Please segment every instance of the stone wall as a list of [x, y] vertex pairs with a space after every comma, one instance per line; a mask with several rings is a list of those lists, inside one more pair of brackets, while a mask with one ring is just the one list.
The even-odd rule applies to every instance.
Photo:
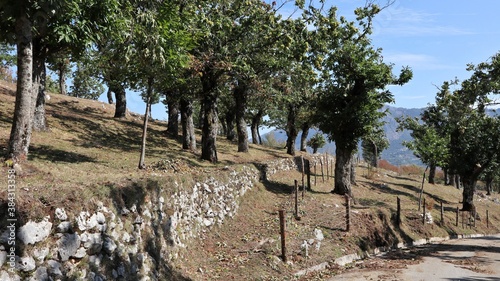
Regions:
[[[127, 207], [106, 206], [102, 203], [98, 203], [96, 209], [73, 214], [61, 208], [56, 209], [53, 217], [47, 217], [38, 222], [30, 221], [17, 229], [15, 237], [11, 238], [11, 233], [8, 228], [0, 231], [0, 280], [166, 280], [184, 280], [181, 276], [175, 273], [169, 266], [176, 258], [180, 249], [186, 247], [190, 240], [197, 237], [202, 233], [234, 216], [238, 210], [239, 198], [249, 190], [259, 178], [259, 172], [254, 166], [237, 166], [237, 170], [228, 168], [217, 170], [217, 179], [207, 176], [191, 185], [174, 180], [169, 188], [177, 191], [170, 195], [160, 190], [154, 194], [146, 194], [147, 199], [141, 204], [133, 204]], [[15, 238], [16, 255], [11, 254], [9, 240]]]

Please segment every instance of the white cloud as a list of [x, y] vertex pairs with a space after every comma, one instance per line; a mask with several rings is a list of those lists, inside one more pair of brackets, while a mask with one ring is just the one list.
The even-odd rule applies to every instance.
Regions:
[[403, 53], [393, 53], [384, 55], [384, 61], [388, 63], [393, 63], [396, 65], [409, 66], [413, 69], [435, 70], [438, 69], [449, 69], [453, 67], [440, 63], [437, 59], [431, 56], [425, 54]]
[[379, 16], [375, 18], [374, 23], [375, 31], [377, 35], [415, 36], [439, 36], [446, 35], [450, 36], [461, 35], [470, 35], [475, 33], [470, 30], [446, 25], [441, 25], [437, 24], [444, 15], [439, 13], [428, 13], [406, 8], [396, 7], [390, 7], [382, 11]]

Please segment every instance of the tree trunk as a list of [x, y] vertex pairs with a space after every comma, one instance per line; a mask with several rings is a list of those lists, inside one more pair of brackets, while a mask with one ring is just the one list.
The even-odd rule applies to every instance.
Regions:
[[374, 168], [378, 168], [378, 148], [375, 142], [376, 141], [371, 140], [371, 141], [373, 145], [373, 152], [372, 165]]
[[113, 95], [113, 93], [109, 87], [108, 88], [107, 95], [108, 103], [110, 104], [114, 104], [112, 93]]
[[448, 170], [446, 167], [444, 170], [443, 168], [444, 178], [444, 183], [445, 185], [449, 185], [449, 181], [450, 183], [449, 178]]
[[350, 180], [352, 185], [357, 185], [356, 178], [356, 167], [355, 156], [353, 153], [350, 166]]
[[251, 131], [252, 135], [252, 143], [255, 144], [259, 144], [259, 133], [258, 128], [260, 124], [260, 121], [263, 115], [263, 110], [259, 109], [257, 113], [252, 117]]
[[182, 98], [180, 102], [181, 117], [182, 131], [182, 141], [183, 149], [187, 149], [193, 152], [196, 150], [196, 143], [194, 126], [193, 119], [193, 106], [192, 101], [184, 98]]
[[235, 125], [235, 112], [234, 108], [230, 108], [232, 109], [229, 109], [225, 116], [226, 128], [226, 136], [227, 140], [232, 141], [234, 141], [236, 138]]
[[295, 155], [295, 144], [298, 133], [296, 126], [297, 109], [295, 105], [291, 104], [289, 104], [288, 114], [287, 119], [287, 154], [291, 155]]
[[149, 121], [154, 122], [155, 120], [153, 118], [153, 104], [150, 102], [148, 106], [149, 106]]
[[216, 94], [212, 93], [205, 93], [203, 100], [204, 115], [202, 133], [202, 152], [201, 159], [210, 161], [210, 162], [214, 163], [218, 162], [217, 152], [216, 147], [216, 140], [218, 129], [217, 123], [218, 119], [217, 114], [217, 98]]
[[[13, 121], [10, 136], [8, 150], [8, 157], [15, 162], [20, 162], [27, 160], [32, 131], [32, 125], [34, 113], [34, 108], [36, 101], [36, 97], [33, 93], [32, 72], [33, 61], [32, 36], [32, 25], [26, 14], [22, 13], [16, 20], [15, 26], [17, 45], [17, 86], [15, 106]], [[25, 5], [21, 4], [20, 10], [25, 12]]]
[[486, 186], [487, 195], [491, 195], [493, 182], [493, 178], [491, 177], [487, 177], [486, 182], [485, 180]]
[[341, 195], [348, 195], [352, 198], [352, 192], [351, 188], [350, 175], [352, 156], [352, 150], [347, 149], [342, 147], [341, 145], [337, 145], [336, 148], [335, 174], [334, 184], [334, 188], [333, 193]]
[[461, 185], [461, 180], [460, 175], [456, 174], [455, 175], [455, 180], [456, 188], [459, 189], [460, 189]]
[[143, 127], [142, 137], [140, 158], [138, 168], [140, 169], [144, 169], [146, 168], [145, 161], [146, 139], [147, 141], [147, 130], [149, 117], [151, 106], [151, 100], [152, 90], [153, 78], [149, 78], [148, 81], [148, 86], [146, 95], [146, 108], [144, 116]]
[[112, 88], [112, 92], [116, 93], [115, 94], [116, 105], [114, 118], [126, 118], [127, 109], [126, 100], [126, 93], [125, 88], [121, 85], [117, 85]]
[[428, 170], [429, 166], [426, 166], [425, 170], [424, 170], [421, 184], [421, 188], [419, 193], [418, 210], [419, 211], [420, 211], [422, 203], [422, 197], [424, 189], [425, 178], [427, 170]]
[[47, 130], [46, 118], [45, 109], [45, 101], [46, 79], [45, 55], [43, 50], [41, 48], [39, 40], [33, 44], [33, 95], [37, 97], [36, 102], [33, 123], [33, 130], [38, 131], [43, 131]]
[[309, 132], [310, 126], [309, 122], [304, 122], [302, 128], [301, 141], [300, 145], [300, 149], [301, 151], [306, 152], [307, 144], [306, 146], [307, 139]]
[[168, 115], [167, 132], [172, 136], [175, 138], [178, 136], [179, 128], [179, 105], [178, 101], [174, 100], [170, 100], [167, 104], [168, 108]]
[[473, 202], [476, 185], [477, 180], [472, 176], [461, 176], [462, 181], [463, 185], [463, 194], [462, 205], [463, 203], [462, 211], [473, 211], [474, 209], [474, 204]]
[[428, 183], [431, 184], [435, 184], [435, 180], [436, 166], [435, 164], [431, 164], [430, 166], [428, 179]]
[[240, 86], [235, 88], [233, 93], [235, 102], [236, 124], [238, 140], [238, 152], [248, 152], [248, 139], [247, 126], [245, 118], [245, 114], [247, 109], [247, 93], [243, 86]]
[[66, 66], [64, 62], [63, 62], [59, 64], [59, 83], [60, 91], [62, 95], [67, 95], [66, 86], [65, 79], [66, 81]]
[[203, 129], [203, 127], [205, 116], [205, 112], [203, 100], [200, 103], [200, 109], [198, 115], [198, 129]]

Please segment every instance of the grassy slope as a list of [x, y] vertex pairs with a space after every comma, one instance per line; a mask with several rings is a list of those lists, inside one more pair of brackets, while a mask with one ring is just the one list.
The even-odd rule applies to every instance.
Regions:
[[[483, 220], [473, 230], [454, 227], [455, 217], [454, 210], [460, 204], [460, 190], [440, 185], [426, 185], [425, 194], [435, 220], [439, 218], [439, 202], [444, 201], [446, 224], [422, 227], [416, 205], [420, 180], [417, 176], [381, 170], [373, 174], [360, 165], [358, 169], [358, 185], [353, 189], [357, 201], [353, 208], [353, 231], [345, 232], [343, 198], [329, 193], [333, 184], [333, 178], [327, 178], [325, 184], [319, 177], [313, 191], [300, 200], [301, 221], [293, 220], [292, 191], [293, 179], [301, 179], [299, 172], [282, 172], [273, 176], [266, 182], [260, 183], [245, 196], [237, 216], [222, 226], [209, 231], [185, 250], [177, 265], [186, 275], [198, 280], [216, 279], [223, 280], [280, 280], [301, 269], [351, 253], [377, 246], [382, 246], [414, 239], [458, 233], [493, 233], [499, 231], [500, 209], [492, 200], [500, 196], [484, 197], [476, 204]], [[140, 116], [131, 116], [126, 120], [113, 119], [113, 106], [99, 102], [61, 96], [53, 94], [46, 108], [50, 131], [34, 133], [30, 150], [30, 162], [24, 165], [22, 175], [18, 179], [17, 197], [19, 210], [24, 220], [37, 219], [53, 214], [55, 207], [64, 207], [72, 213], [92, 208], [99, 200], [110, 206], [127, 197], [129, 201], [153, 177], [167, 187], [174, 177], [190, 178], [207, 175], [216, 176], [217, 169], [227, 165], [259, 162], [288, 156], [281, 151], [253, 145], [249, 154], [237, 153], [235, 144], [222, 140], [218, 141], [219, 164], [215, 165], [199, 160], [199, 154], [183, 151], [179, 142], [165, 136], [166, 123], [157, 121], [150, 123], [146, 163], [151, 164], [167, 158], [179, 171], [163, 173], [150, 169], [143, 171], [137, 170], [142, 122]], [[5, 151], [9, 135], [14, 104], [14, 85], [0, 82], [0, 151]], [[279, 226], [277, 209], [286, 208], [288, 215], [288, 247], [291, 264], [285, 265], [279, 261]], [[319, 252], [311, 248], [309, 257], [304, 257], [300, 247], [304, 240], [312, 239], [316, 228], [322, 230], [325, 237]], [[404, 222], [400, 230], [394, 226], [392, 215], [396, 207], [396, 196], [402, 199]], [[320, 279], [336, 273], [335, 269], [303, 278]], [[486, 230], [484, 215], [487, 208], [490, 213], [491, 227]], [[0, 198], [6, 198], [5, 189], [0, 192]]]

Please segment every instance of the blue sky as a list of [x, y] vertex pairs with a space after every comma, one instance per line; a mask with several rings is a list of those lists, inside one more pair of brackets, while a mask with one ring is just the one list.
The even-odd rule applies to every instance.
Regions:
[[[456, 77], [461, 80], [468, 78], [471, 74], [465, 70], [468, 63], [475, 64], [486, 61], [500, 50], [500, 25], [497, 18], [500, 5], [500, 1], [489, 0], [471, 1], [458, 0], [452, 1], [408, 0], [397, 0], [394, 4], [383, 11], [375, 20], [373, 41], [374, 45], [383, 49], [384, 59], [388, 62], [394, 63], [397, 69], [406, 64], [413, 69], [414, 77], [409, 83], [401, 87], [390, 87], [396, 98], [395, 106], [409, 108], [419, 108], [424, 107], [429, 103], [434, 103], [434, 98], [438, 88], [444, 81], [451, 80]], [[341, 1], [348, 5], [352, 5], [363, 1]]]
[[[375, 18], [374, 23], [373, 46], [383, 48], [384, 61], [395, 64], [394, 71], [398, 72], [401, 67], [406, 65], [412, 68], [414, 75], [413, 79], [406, 85], [390, 88], [396, 99], [394, 106], [408, 108], [419, 108], [426, 107], [428, 103], [433, 103], [437, 89], [443, 82], [456, 78], [465, 79], [470, 75], [465, 69], [468, 63], [476, 64], [487, 60], [500, 50], [500, 21], [497, 17], [500, 10], [500, 0], [480, 0], [476, 1], [454, 0], [433, 1], [429, 0], [396, 0], [392, 5], [384, 10]], [[343, 15], [350, 19], [354, 18], [353, 11], [356, 7], [365, 5], [365, 1], [355, 0], [326, 0], [327, 3], [333, 3], [337, 5], [339, 14]], [[143, 114], [145, 106], [139, 95], [129, 93], [127, 99], [129, 110]], [[153, 118], [162, 120], [166, 119], [165, 106], [161, 103], [153, 106]], [[290, 12], [285, 5], [282, 11], [285, 14]], [[386, 4], [386, 0], [377, 0], [380, 5]], [[106, 100], [104, 94], [99, 100]]]

